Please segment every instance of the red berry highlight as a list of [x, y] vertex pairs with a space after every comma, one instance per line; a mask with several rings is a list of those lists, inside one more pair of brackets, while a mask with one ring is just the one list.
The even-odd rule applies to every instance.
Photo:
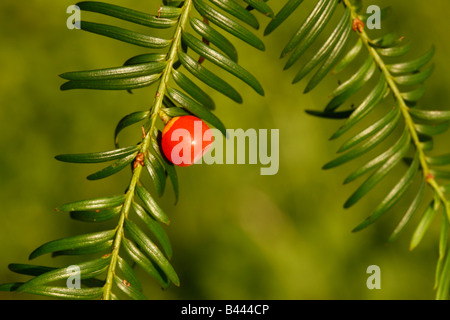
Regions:
[[213, 141], [212, 133], [207, 124], [200, 119], [194, 116], [173, 117], [166, 125], [162, 133], [161, 147], [164, 154], [169, 161], [177, 166], [184, 167], [192, 165], [200, 159], [210, 147]]

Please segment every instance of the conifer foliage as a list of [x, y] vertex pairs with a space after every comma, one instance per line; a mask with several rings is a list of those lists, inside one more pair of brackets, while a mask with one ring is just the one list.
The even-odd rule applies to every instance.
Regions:
[[[81, 11], [115, 18], [118, 24], [110, 25], [82, 20], [80, 25], [82, 30], [119, 41], [123, 44], [145, 48], [149, 52], [131, 57], [126, 61], [110, 68], [70, 72], [60, 75], [64, 81], [60, 90], [84, 89], [133, 91], [151, 86], [156, 88], [156, 94], [147, 111], [136, 111], [124, 116], [116, 126], [114, 138], [115, 149], [91, 153], [57, 155], [56, 160], [71, 163], [104, 163], [104, 168], [89, 175], [88, 180], [105, 179], [123, 170], [130, 170], [130, 179], [125, 192], [92, 199], [79, 200], [60, 206], [57, 210], [69, 214], [72, 219], [88, 222], [116, 221], [115, 228], [51, 241], [40, 246], [29, 255], [30, 260], [46, 255], [77, 255], [81, 288], [67, 287], [65, 280], [74, 274], [72, 268], [13, 263], [8, 266], [14, 272], [31, 276], [27, 282], [3, 284], [0, 289], [70, 299], [146, 299], [134, 267], [144, 269], [163, 289], [181, 282], [171, 263], [172, 247], [163, 227], [170, 224], [170, 217], [158, 203], [169, 181], [177, 202], [179, 193], [177, 171], [162, 153], [160, 145], [161, 135], [158, 125], [178, 116], [194, 115], [226, 134], [226, 126], [214, 113], [216, 106], [209, 93], [213, 90], [238, 103], [244, 103], [240, 92], [224, 79], [224, 74], [231, 74], [258, 95], [265, 95], [262, 85], [238, 60], [238, 52], [230, 39], [237, 39], [261, 51], [265, 50], [264, 42], [256, 33], [262, 22], [267, 22], [263, 35], [268, 36], [297, 10], [301, 10], [303, 0], [285, 0], [281, 11], [274, 13], [269, 1], [253, 0], [164, 0], [151, 14], [103, 2], [84, 1], [77, 4]], [[446, 132], [450, 119], [450, 111], [423, 109], [419, 103], [424, 91], [424, 83], [433, 71], [434, 47], [410, 61], [403, 58], [413, 47], [392, 31], [373, 40], [365, 26], [368, 16], [363, 9], [363, 0], [314, 0], [312, 9], [305, 21], [301, 21], [281, 53], [286, 68], [299, 68], [292, 82], [297, 86], [306, 84], [304, 93], [310, 92], [332, 73], [351, 70], [351, 75], [332, 91], [330, 100], [322, 110], [306, 110], [309, 115], [341, 121], [331, 140], [348, 136], [340, 148], [336, 157], [324, 165], [323, 169], [330, 169], [358, 159], [379, 146], [385, 146], [385, 150], [351, 172], [345, 179], [345, 183], [363, 179], [352, 195], [344, 203], [344, 208], [350, 208], [361, 199], [370, 195], [372, 189], [394, 170], [404, 173], [365, 220], [355, 227], [354, 232], [364, 229], [395, 208], [395, 204], [407, 194], [412, 195], [410, 204], [389, 239], [394, 241], [414, 215], [422, 215], [411, 240], [411, 249], [419, 244], [435, 215], [441, 215], [442, 225], [436, 274], [436, 299], [448, 299], [450, 279], [450, 250], [448, 243], [450, 172], [440, 168], [450, 164], [450, 154], [432, 156], [428, 153], [433, 147], [433, 136]], [[119, 138], [122, 130], [142, 130], [142, 139], [133, 145], [122, 146]], [[358, 133], [348, 137], [349, 132], [376, 109], [384, 115]], [[121, 20], [148, 28], [148, 32], [142, 33], [120, 27]], [[155, 194], [142, 182], [145, 174], [154, 184]], [[171, 37], [164, 38], [158, 35], [157, 28], [170, 30]], [[313, 45], [317, 48], [309, 59], [302, 59]], [[356, 94], [364, 89], [369, 93], [363, 98]], [[423, 213], [419, 210], [424, 202], [427, 206]], [[332, 30], [324, 38], [326, 27]], [[192, 80], [205, 84], [202, 88]], [[433, 195], [428, 199], [427, 189]]]

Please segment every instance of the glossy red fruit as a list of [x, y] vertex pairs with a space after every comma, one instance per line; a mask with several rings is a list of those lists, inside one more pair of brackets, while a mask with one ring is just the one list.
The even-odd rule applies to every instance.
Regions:
[[173, 117], [166, 125], [162, 133], [162, 139], [161, 144], [163, 153], [169, 161], [178, 166], [184, 167], [192, 165], [199, 160], [210, 147], [213, 141], [212, 134], [210, 129], [207, 124], [200, 119], [194, 116]]

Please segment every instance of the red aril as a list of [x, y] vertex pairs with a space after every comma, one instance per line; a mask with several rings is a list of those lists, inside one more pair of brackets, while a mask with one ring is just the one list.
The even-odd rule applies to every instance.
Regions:
[[167, 159], [175, 165], [183, 167], [192, 165], [200, 159], [209, 148], [213, 142], [212, 135], [209, 131], [205, 136], [206, 132], [210, 130], [207, 124], [200, 119], [194, 116], [181, 116], [172, 118], [166, 125], [162, 133], [162, 139], [161, 144], [162, 150]]

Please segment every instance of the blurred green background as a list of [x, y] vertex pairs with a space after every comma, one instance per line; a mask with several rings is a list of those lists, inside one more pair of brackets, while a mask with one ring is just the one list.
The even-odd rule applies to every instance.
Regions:
[[[181, 287], [161, 291], [153, 280], [139, 271], [146, 285], [146, 292], [151, 299], [434, 299], [433, 285], [440, 220], [436, 220], [420, 246], [412, 252], [407, 249], [417, 217], [396, 243], [386, 246], [386, 240], [401, 217], [404, 203], [400, 204], [378, 223], [359, 233], [351, 233], [351, 229], [366, 217], [387, 192], [389, 184], [382, 185], [350, 210], [344, 210], [341, 205], [361, 181], [343, 186], [342, 181], [355, 165], [363, 160], [329, 171], [320, 170], [322, 165], [334, 157], [337, 149], [344, 140], [327, 141], [341, 123], [311, 117], [305, 114], [304, 109], [321, 109], [327, 101], [327, 96], [336, 85], [338, 77], [330, 76], [313, 93], [302, 95], [306, 81], [290, 85], [299, 65], [282, 72], [285, 61], [278, 58], [281, 50], [315, 1], [305, 0], [294, 16], [265, 40], [266, 52], [261, 52], [235, 41], [242, 64], [258, 78], [265, 89], [266, 97], [261, 97], [235, 79], [226, 77], [242, 94], [245, 104], [239, 105], [211, 91], [217, 105], [217, 114], [229, 128], [280, 129], [280, 170], [275, 176], [259, 175], [260, 165], [205, 165], [179, 169], [180, 199], [176, 207], [170, 184], [159, 202], [173, 220], [167, 230], [174, 248], [173, 264], [181, 279]], [[58, 87], [64, 82], [57, 76], [63, 72], [121, 65], [127, 59], [146, 50], [102, 37], [66, 28], [66, 9], [73, 1], [30, 0], [26, 1], [2, 0], [0, 4], [0, 207], [0, 284], [27, 279], [9, 271], [6, 266], [12, 262], [26, 263], [29, 253], [42, 243], [59, 238], [105, 228], [105, 225], [91, 225], [71, 220], [68, 215], [54, 212], [54, 208], [66, 202], [121, 193], [128, 183], [129, 173], [125, 171], [104, 181], [90, 182], [84, 178], [98, 168], [94, 166], [65, 164], [53, 160], [56, 154], [107, 150], [113, 147], [113, 130], [123, 116], [134, 111], [148, 109], [152, 102], [154, 88], [137, 90], [133, 95], [123, 92], [77, 91], [61, 92]], [[427, 82], [427, 92], [421, 104], [434, 108], [448, 108], [450, 97], [450, 47], [449, 34], [450, 20], [442, 18], [443, 12], [450, 12], [450, 1], [444, 0], [429, 2], [416, 0], [374, 1], [365, 4], [392, 5], [391, 15], [382, 25], [382, 31], [392, 30], [412, 41], [414, 56], [424, 53], [433, 43], [436, 47], [435, 72]], [[368, 290], [366, 268], [373, 263], [381, 268], [381, 290]], [[161, 1], [109, 1], [145, 11], [156, 12]], [[71, 263], [70, 259], [41, 257], [32, 263], [56, 265]], [[0, 293], [0, 299], [43, 299], [35, 296]], [[448, 135], [437, 140], [440, 150], [448, 150]], [[278, 11], [284, 1], [270, 1], [274, 10]], [[262, 25], [259, 36], [268, 21], [258, 14]]]

